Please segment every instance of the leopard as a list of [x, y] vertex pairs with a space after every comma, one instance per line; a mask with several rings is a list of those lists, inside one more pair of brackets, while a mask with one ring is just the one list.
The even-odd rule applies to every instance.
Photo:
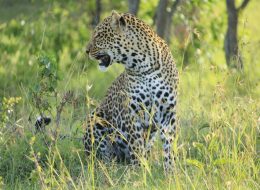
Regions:
[[129, 13], [119, 13], [113, 10], [112, 13], [96, 26], [86, 48], [86, 54], [92, 59], [98, 61], [98, 65], [101, 71], [106, 71], [114, 62], [123, 65], [124, 70], [112, 83], [103, 99], [90, 116], [85, 126], [86, 130], [84, 138], [84, 145], [86, 154], [91, 155], [94, 151], [96, 156], [104, 160], [109, 161], [114, 160], [127, 162], [131, 165], [140, 165], [141, 158], [148, 159], [156, 137], [159, 136], [162, 141], [163, 155], [163, 167], [166, 172], [173, 170], [175, 157], [173, 151], [173, 141], [176, 135], [177, 127], [177, 99], [179, 78], [176, 63], [170, 50], [166, 42], [160, 37], [156, 33], [150, 26], [140, 19]]

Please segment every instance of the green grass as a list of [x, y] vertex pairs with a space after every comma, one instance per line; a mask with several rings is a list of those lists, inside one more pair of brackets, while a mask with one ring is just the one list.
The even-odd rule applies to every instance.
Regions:
[[[85, 55], [84, 48], [91, 34], [90, 19], [90, 10], [94, 4], [91, 0], [86, 6], [84, 1], [76, 3], [72, 1], [61, 2], [43, 1], [22, 1], [10, 1], [14, 3], [0, 7], [1, 16], [0, 21], [0, 103], [0, 157], [0, 189], [183, 189], [260, 189], [260, 162], [259, 158], [260, 146], [259, 131], [260, 123], [260, 61], [259, 37], [260, 28], [257, 23], [260, 18], [259, 8], [260, 2], [252, 1], [241, 16], [239, 31], [239, 36], [245, 63], [245, 69], [242, 73], [227, 69], [224, 61], [223, 44], [224, 26], [219, 28], [219, 40], [213, 40], [209, 29], [211, 20], [217, 18], [224, 19], [221, 15], [225, 14], [224, 4], [219, 2], [212, 6], [216, 6], [212, 14], [201, 13], [199, 26], [203, 25], [199, 48], [195, 43], [191, 45], [192, 52], [198, 52], [191, 55], [191, 64], [184, 64], [179, 42], [174, 36], [171, 45], [180, 72], [179, 101], [178, 109], [179, 123], [178, 133], [173, 149], [176, 155], [175, 167], [173, 176], [165, 176], [163, 172], [161, 141], [156, 141], [151, 157], [148, 161], [142, 161], [142, 167], [133, 167], [112, 162], [108, 164], [97, 160], [87, 160], [84, 154], [84, 148], [81, 139], [84, 133], [83, 123], [89, 110], [96, 106], [113, 80], [122, 71], [122, 67], [114, 65], [105, 73], [99, 72], [95, 62], [91, 62]], [[50, 104], [50, 109], [44, 113], [55, 118], [56, 114], [56, 109], [64, 93], [70, 90], [74, 93], [72, 101], [66, 104], [61, 114], [59, 133], [69, 137], [55, 140], [53, 134], [56, 129], [55, 120], [48, 126], [44, 134], [35, 134], [34, 121], [39, 112], [33, 103], [32, 92], [39, 81], [40, 73], [37, 58], [41, 54], [53, 56], [57, 63], [59, 79], [56, 91], [58, 96], [48, 95], [42, 95]], [[151, 23], [151, 13], [157, 1], [143, 1], [140, 10], [140, 17]], [[103, 16], [108, 15], [113, 4], [117, 4], [115, 9], [125, 11], [125, 2], [111, 4], [110, 1], [104, 1], [105, 5]], [[22, 97], [17, 99], [11, 97]]]

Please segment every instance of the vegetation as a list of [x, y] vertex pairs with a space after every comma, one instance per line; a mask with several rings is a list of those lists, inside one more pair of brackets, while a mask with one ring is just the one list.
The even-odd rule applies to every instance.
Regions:
[[[259, 14], [260, 2], [252, 0], [239, 16], [238, 31], [239, 49], [243, 56], [243, 70], [228, 68], [225, 62], [224, 40], [227, 23], [226, 5], [224, 1], [211, 0], [182, 2], [174, 12], [170, 34], [170, 45], [180, 73], [179, 106], [179, 132], [174, 143], [174, 150], [176, 157], [175, 176], [163, 176], [161, 145], [158, 140], [152, 152], [151, 159], [142, 162], [142, 166], [134, 168], [113, 162], [108, 164], [96, 159], [86, 160], [82, 139], [86, 114], [96, 106], [113, 80], [124, 69], [119, 65], [113, 64], [107, 73], [101, 73], [97, 68], [97, 63], [90, 60], [85, 54], [85, 46], [92, 33], [93, 13], [96, 9], [94, 0], [89, 1], [15, 0], [10, 1], [0, 0], [0, 118], [0, 189], [197, 189], [260, 189], [260, 162], [259, 158], [260, 144], [259, 128], [260, 124], [260, 39]], [[153, 18], [159, 0], [141, 0], [137, 16], [152, 26]], [[110, 14], [113, 8], [121, 12], [127, 12], [128, 0], [101, 0], [101, 19]], [[36, 130], [34, 126], [36, 119], [40, 114], [52, 117], [52, 123], [40, 131]]]

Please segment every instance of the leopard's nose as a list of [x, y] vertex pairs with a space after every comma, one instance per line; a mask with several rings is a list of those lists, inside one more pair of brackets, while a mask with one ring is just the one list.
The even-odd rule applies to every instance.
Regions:
[[86, 49], [86, 54], [89, 54], [90, 51], [88, 47]]
[[86, 48], [86, 53], [89, 54], [90, 53], [91, 45], [90, 43], [89, 43]]

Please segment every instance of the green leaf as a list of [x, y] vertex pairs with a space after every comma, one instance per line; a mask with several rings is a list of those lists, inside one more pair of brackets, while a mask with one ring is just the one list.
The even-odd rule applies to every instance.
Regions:
[[192, 165], [200, 169], [203, 169], [204, 168], [204, 164], [201, 162], [197, 160], [191, 159], [187, 159], [186, 162], [190, 165]]
[[214, 160], [213, 164], [216, 166], [220, 165], [229, 164], [227, 163], [231, 163], [235, 162], [231, 159], [221, 158]]

